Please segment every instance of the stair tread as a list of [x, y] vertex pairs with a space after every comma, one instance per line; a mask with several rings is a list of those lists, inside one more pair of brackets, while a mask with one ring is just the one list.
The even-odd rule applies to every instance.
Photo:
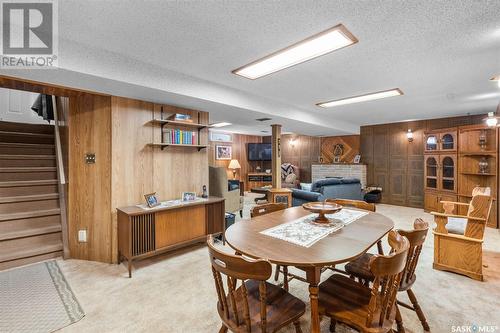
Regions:
[[32, 137], [49, 138], [53, 138], [54, 136], [54, 134], [39, 133], [28, 132], [12, 131], [6, 131], [0, 130], [0, 135], [7, 135], [26, 136]]
[[18, 181], [8, 181], [0, 182], [0, 187], [10, 187], [29, 186], [36, 186], [49, 185], [53, 185], [58, 183], [56, 179], [52, 180], [38, 180]]
[[53, 148], [54, 146], [54, 144], [50, 144], [34, 143], [16, 143], [4, 142], [0, 142], [0, 146], [15, 147], [33, 147], [37, 148], [38, 147]]
[[13, 246], [6, 246], [0, 253], [0, 262], [14, 260], [38, 255], [48, 253], [59, 251], [63, 250], [63, 245], [61, 239], [51, 239], [53, 240], [48, 240], [42, 244], [25, 244]]
[[3, 172], [23, 172], [50, 171], [55, 171], [58, 169], [55, 167], [0, 167], [0, 173]]
[[49, 193], [47, 194], [28, 195], [22, 196], [21, 196], [0, 197], [0, 203], [22, 202], [29, 201], [38, 201], [42, 200], [55, 199], [59, 198], [59, 194], [57, 193]]
[[62, 230], [60, 223], [53, 223], [55, 224], [45, 226], [26, 228], [20, 229], [12, 228], [12, 230], [3, 230], [0, 236], [0, 241], [5, 240], [9, 240], [19, 238], [46, 234], [50, 233], [59, 232]]
[[54, 208], [56, 209], [43, 210], [39, 210], [24, 212], [16, 213], [0, 214], [0, 222], [3, 221], [19, 219], [34, 217], [48, 216], [52, 215], [56, 215], [60, 214], [60, 208]]
[[34, 155], [24, 155], [18, 154], [20, 155], [12, 154], [0, 154], [0, 160], [5, 159], [11, 159], [18, 160], [16, 159], [31, 160], [39, 160], [50, 159], [54, 159], [57, 157], [54, 155], [38, 155], [32, 154]]

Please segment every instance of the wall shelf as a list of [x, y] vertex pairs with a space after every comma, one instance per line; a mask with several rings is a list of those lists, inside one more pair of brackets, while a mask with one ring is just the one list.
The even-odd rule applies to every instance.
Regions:
[[166, 124], [174, 126], [179, 126], [196, 128], [200, 129], [212, 127], [210, 125], [206, 124], [193, 123], [181, 121], [168, 120], [160, 119], [154, 119], [150, 122], [154, 124], [166, 125]]
[[490, 151], [483, 151], [481, 152], [460, 152], [460, 155], [465, 156], [492, 156], [492, 157], [496, 156], [496, 152]]
[[496, 174], [492, 173], [486, 173], [470, 172], [460, 172], [460, 174], [467, 175], [485, 176], [496, 176]]
[[[498, 193], [498, 146], [499, 140], [497, 128], [489, 128], [482, 124], [480, 125], [459, 126], [459, 164], [458, 197], [460, 202], [469, 203], [473, 189], [477, 186], [490, 188], [492, 197], [494, 201], [489, 221], [487, 221], [487, 226], [498, 228], [498, 205], [496, 201]], [[479, 172], [479, 164], [484, 160], [488, 161], [487, 172], [483, 173]], [[463, 215], [467, 214], [467, 209], [459, 207], [456, 213]], [[481, 138], [485, 138], [481, 147]]]
[[[164, 111], [162, 106], [160, 113], [160, 119], [154, 117], [148, 123], [155, 125], [160, 125], [161, 129], [161, 142], [154, 142], [147, 145], [154, 147], [160, 147], [162, 151], [167, 147], [171, 146], [182, 147], [188, 147], [195, 148], [199, 151], [208, 147], [207, 138], [207, 129], [211, 127], [211, 126], [207, 124], [208, 120], [201, 121], [200, 114], [193, 114], [195, 121], [191, 122], [167, 119], [164, 119]], [[174, 134], [169, 130], [167, 135], [164, 129], [166, 126], [174, 131], [178, 131], [187, 133], [189, 140], [171, 140], [170, 135]], [[187, 128], [192, 129], [186, 131], [178, 128]], [[170, 141], [181, 141], [178, 143], [173, 143]], [[204, 134], [204, 138], [202, 140], [202, 134]]]
[[208, 147], [208, 145], [204, 145], [186, 144], [178, 144], [160, 143], [150, 143], [149, 146], [155, 147], [159, 147], [163, 150], [165, 148], [170, 146], [183, 147], [188, 147], [197, 148], [198, 150], [199, 151]]

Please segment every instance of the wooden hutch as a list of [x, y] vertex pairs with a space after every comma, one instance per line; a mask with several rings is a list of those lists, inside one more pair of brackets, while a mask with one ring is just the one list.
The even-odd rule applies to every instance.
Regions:
[[[425, 192], [424, 207], [425, 211], [443, 211], [440, 201], [445, 200], [449, 201], [470, 202], [472, 190], [475, 186], [490, 187], [494, 201], [488, 226], [498, 228], [497, 216], [498, 166], [497, 160], [498, 152], [498, 128], [490, 128], [484, 125], [471, 125], [432, 131], [425, 133], [424, 150], [424, 188]], [[458, 214], [466, 214], [466, 211], [459, 211]]]
[[457, 135], [457, 127], [451, 129], [437, 130], [425, 133], [424, 148], [424, 189], [425, 193], [424, 202], [424, 209], [427, 211], [442, 211], [442, 206], [439, 202], [443, 200], [452, 201], [457, 201], [457, 148], [458, 144]]

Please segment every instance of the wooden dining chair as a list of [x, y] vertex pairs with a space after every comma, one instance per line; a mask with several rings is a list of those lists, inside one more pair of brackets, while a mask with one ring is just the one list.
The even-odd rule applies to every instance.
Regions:
[[375, 204], [360, 200], [342, 199], [326, 199], [326, 202], [336, 203], [343, 206], [348, 207], [353, 207], [374, 212], [376, 211], [376, 207]]
[[396, 317], [396, 308], [395, 304], [397, 291], [401, 280], [407, 259], [408, 250], [410, 245], [408, 239], [395, 231], [390, 231], [388, 238], [389, 243], [392, 249], [391, 253], [387, 255], [374, 254], [369, 263], [370, 271], [374, 278], [371, 288], [360, 283], [342, 274], [335, 274], [319, 285], [319, 314], [331, 317], [330, 331], [335, 332], [336, 323], [341, 322], [361, 332], [374, 333], [392, 332], [392, 328]]
[[[373, 212], [376, 212], [376, 208], [375, 204], [366, 202], [361, 200], [341, 199], [326, 199], [326, 202], [336, 203], [345, 207], [352, 207], [356, 208]], [[377, 243], [377, 249], [379, 254], [383, 254], [383, 249], [381, 240], [380, 239]]]
[[[406, 292], [412, 305], [410, 305], [398, 300], [396, 304], [415, 311], [423, 327], [426, 332], [430, 330], [428, 323], [414, 293], [411, 289], [416, 280], [416, 275], [415, 273], [421, 251], [427, 235], [429, 227], [428, 223], [421, 219], [416, 219], [413, 224], [414, 229], [409, 231], [403, 230], [396, 230], [399, 234], [406, 237], [409, 241], [410, 246], [408, 251], [407, 260], [400, 284], [398, 290], [400, 292]], [[368, 253], [355, 260], [347, 264], [345, 267], [346, 272], [352, 277], [358, 278], [358, 281], [368, 286], [370, 282], [376, 277], [371, 273], [369, 264], [374, 255]], [[396, 321], [399, 333], [405, 332], [401, 315], [397, 306]]]
[[[299, 318], [305, 313], [305, 303], [278, 286], [266, 282], [272, 274], [271, 264], [266, 260], [250, 260], [243, 257], [222, 252], [215, 247], [213, 237], [210, 235], [207, 241], [210, 260], [218, 298], [217, 309], [223, 324], [218, 333], [225, 333], [229, 330], [236, 333], [275, 332], [292, 323], [294, 324], [296, 333], [301, 333]], [[227, 279], [227, 292], [224, 287], [223, 274]]]
[[[252, 207], [250, 214], [251, 218], [268, 214], [277, 211], [283, 210], [287, 208], [287, 205], [284, 203], [266, 203], [268, 204], [263, 204]], [[297, 278], [295, 275], [289, 275], [288, 271], [288, 267], [286, 266], [277, 265], [276, 268], [274, 277], [275, 281], [279, 281], [279, 274], [283, 272], [284, 278], [284, 282], [283, 286], [287, 292], [289, 287], [287, 283], [291, 280], [290, 277]]]
[[271, 213], [276, 211], [283, 210], [287, 208], [287, 205], [284, 203], [266, 203], [268, 204], [263, 204], [254, 206], [250, 211], [250, 214], [251, 218]]
[[468, 211], [466, 216], [458, 214], [431, 212], [435, 219], [436, 227], [433, 231], [434, 239], [434, 256], [433, 269], [449, 271], [468, 276], [474, 279], [483, 281], [482, 266], [482, 249], [485, 227], [490, 215], [493, 198], [489, 195], [477, 194], [472, 197], [471, 203], [467, 206]]

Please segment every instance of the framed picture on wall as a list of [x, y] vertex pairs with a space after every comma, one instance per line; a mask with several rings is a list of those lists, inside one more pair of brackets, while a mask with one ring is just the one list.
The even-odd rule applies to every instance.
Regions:
[[216, 145], [215, 148], [215, 159], [218, 160], [231, 160], [232, 158], [232, 146], [224, 145]]
[[353, 162], [356, 164], [359, 164], [360, 163], [361, 155], [357, 154], [354, 158]]

